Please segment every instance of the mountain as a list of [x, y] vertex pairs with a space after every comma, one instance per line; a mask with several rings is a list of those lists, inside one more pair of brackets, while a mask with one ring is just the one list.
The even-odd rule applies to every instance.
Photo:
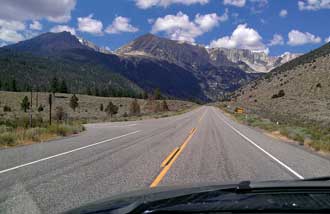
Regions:
[[[0, 55], [6, 61], [13, 62], [10, 65], [3, 63], [4, 67], [10, 67], [5, 71], [1, 71], [1, 79], [19, 79], [24, 82], [26, 77], [32, 83], [42, 75], [43, 81], [37, 82], [45, 88], [53, 77], [61, 73], [62, 78], [69, 78], [66, 80], [75, 86], [71, 88], [78, 89], [77, 82], [79, 82], [79, 86], [84, 86], [84, 90], [90, 89], [93, 82], [100, 88], [108, 88], [108, 85], [115, 84], [114, 80], [109, 79], [109, 75], [116, 75], [130, 83], [134, 84], [134, 89], [140, 88], [134, 92], [140, 93], [141, 89], [150, 92], [159, 87], [163, 94], [171, 97], [175, 97], [183, 99], [190, 99], [207, 100], [196, 79], [190, 72], [176, 65], [163, 60], [155, 59], [154, 60], [139, 58], [126, 58], [110, 53], [105, 54], [95, 50], [88, 45], [81, 43], [78, 38], [67, 32], [60, 33], [47, 33], [19, 43], [0, 48]], [[107, 84], [97, 84], [97, 81], [90, 79], [93, 75]], [[16, 65], [21, 63], [25, 64], [28, 63], [31, 68], [27, 69], [23, 66], [18, 68]], [[53, 65], [52, 68], [45, 67], [41, 73], [36, 70], [46, 65]], [[23, 62], [18, 62], [19, 58], [12, 57], [17, 55], [23, 58]], [[43, 65], [29, 62], [41, 61]], [[62, 64], [63, 64], [71, 69], [64, 69]], [[65, 75], [66, 71], [71, 74]], [[80, 82], [81, 79], [84, 79], [83, 83]], [[22, 77], [17, 74], [24, 74]]]
[[207, 97], [212, 100], [222, 98], [227, 93], [235, 90], [250, 81], [268, 72], [272, 69], [297, 57], [300, 54], [293, 54], [287, 53], [278, 57], [271, 57], [264, 53], [257, 53], [249, 50], [218, 48], [207, 48], [203, 46], [161, 38], [151, 34], [147, 34], [138, 38], [130, 43], [116, 50], [115, 53], [122, 57], [136, 57], [148, 59], [161, 59], [177, 65], [192, 72], [199, 81], [200, 86]]
[[[0, 55], [6, 58], [12, 57], [17, 54], [33, 61], [52, 60], [45, 64], [50, 64], [58, 69], [49, 68], [43, 74], [50, 78], [60, 72], [65, 73], [59, 64], [65, 64], [69, 71], [76, 75], [68, 75], [73, 85], [77, 84], [73, 76], [78, 75], [80, 79], [85, 79], [84, 84], [86, 88], [93, 84], [87, 84], [94, 67], [101, 73], [100, 78], [105, 82], [116, 83], [107, 79], [109, 74], [115, 74], [128, 81], [126, 85], [133, 85], [150, 93], [158, 87], [164, 95], [184, 99], [194, 99], [206, 101], [222, 98], [229, 93], [264, 74], [251, 65], [255, 63], [265, 64], [268, 56], [243, 50], [208, 49], [203, 46], [161, 38], [151, 34], [142, 36], [113, 52], [108, 51], [84, 39], [74, 36], [67, 32], [61, 33], [46, 33], [26, 41], [0, 48]], [[16, 67], [7, 68], [7, 72], [2, 74], [4, 78], [9, 79], [15, 77]], [[273, 58], [274, 64], [280, 65], [285, 58]], [[28, 75], [31, 80], [36, 73], [32, 71]], [[86, 69], [90, 71], [88, 78], [84, 77]], [[39, 70], [32, 64], [33, 70]], [[235, 55], [235, 51], [242, 54]], [[80, 88], [75, 85], [71, 88]], [[45, 81], [43, 85], [49, 83]]]
[[78, 39], [74, 36], [67, 32], [63, 32], [61, 33], [46, 33], [28, 40], [22, 41], [16, 44], [6, 46], [0, 49], [10, 49], [17, 52], [21, 52], [32, 53], [35, 55], [43, 56], [48, 55], [54, 55], [61, 52], [73, 49], [81, 49], [93, 50], [89, 47], [80, 43]]
[[95, 51], [106, 54], [111, 54], [113, 53], [109, 50], [108, 50], [105, 48], [100, 47], [89, 41], [83, 38], [79, 37], [77, 37], [78, 41], [83, 45], [94, 50]]
[[[238, 49], [216, 48], [210, 48], [208, 50], [210, 57], [211, 61], [215, 64], [231, 63], [235, 65], [235, 64], [243, 70], [250, 73], [266, 73], [270, 71], [276, 67], [281, 65], [301, 55], [302, 54], [296, 54], [286, 53], [278, 57], [270, 56], [263, 52], [253, 52], [249, 50], [243, 49]], [[228, 62], [224, 62], [223, 60], [224, 56]]]
[[115, 53], [124, 58], [134, 58], [159, 60], [163, 60], [176, 65], [192, 73], [198, 81], [201, 88], [206, 97], [210, 100], [218, 99], [224, 96], [228, 92], [233, 91], [242, 85], [259, 76], [259, 74], [250, 74], [245, 72], [234, 63], [232, 63], [224, 57], [223, 59], [226, 63], [216, 64], [210, 60], [210, 56], [207, 50], [204, 46], [198, 45], [161, 38], [151, 34], [147, 34], [118, 49]]
[[324, 127], [330, 127], [330, 67], [330, 43], [329, 43], [311, 52], [301, 56], [276, 68], [269, 73], [257, 80], [250, 83], [236, 92], [232, 98], [235, 103], [257, 113], [274, 119], [292, 123], [296, 122], [303, 123], [311, 123], [319, 124]]

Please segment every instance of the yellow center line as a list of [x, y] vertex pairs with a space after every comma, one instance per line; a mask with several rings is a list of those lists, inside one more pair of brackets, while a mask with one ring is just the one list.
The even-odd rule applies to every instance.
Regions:
[[163, 162], [162, 161], [161, 167], [165, 167], [170, 161], [173, 157], [179, 150], [179, 147], [176, 147], [167, 157]]
[[198, 130], [195, 128], [194, 127], [184, 142], [180, 147], [178, 151], [175, 154], [168, 164], [164, 166], [164, 167], [160, 173], [156, 178], [151, 184], [150, 187], [153, 188], [157, 186], [162, 180], [173, 164], [182, 152], [192, 138], [195, 133]]

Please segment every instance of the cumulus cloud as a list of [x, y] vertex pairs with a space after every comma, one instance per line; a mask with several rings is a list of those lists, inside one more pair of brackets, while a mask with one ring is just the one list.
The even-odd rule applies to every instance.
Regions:
[[200, 36], [205, 33], [211, 30], [215, 27], [221, 22], [228, 20], [228, 10], [221, 16], [219, 16], [215, 13], [207, 14], [203, 15], [199, 14], [196, 15], [194, 20], [190, 20], [187, 14], [179, 12], [175, 15], [166, 15], [165, 17], [161, 17], [157, 18], [153, 25], [152, 29], [152, 33], [164, 32], [170, 38], [174, 40], [186, 41], [190, 42], [194, 42], [196, 37]]
[[63, 32], [69, 32], [73, 35], [76, 35], [76, 30], [73, 28], [67, 25], [57, 25], [50, 29], [50, 32], [56, 33]]
[[40, 19], [45, 18], [53, 22], [66, 22], [70, 20], [71, 16], [71, 11], [75, 8], [76, 0], [23, 0], [25, 1], [19, 0], [2, 0], [0, 10], [0, 18], [8, 20], [24, 21], [27, 20], [36, 20]]
[[330, 35], [329, 37], [325, 39], [325, 42], [328, 43], [330, 42]]
[[26, 28], [25, 24], [23, 22], [17, 21], [9, 21], [1, 19], [0, 20], [0, 40], [1, 40], [5, 42], [10, 42], [10, 43], [19, 41], [24, 40], [24, 37], [22, 33]]
[[321, 42], [321, 38], [318, 36], [316, 36], [308, 32], [301, 32], [297, 30], [291, 30], [288, 35], [289, 40], [288, 43], [289, 45], [294, 46], [302, 45], [307, 44], [316, 44]]
[[116, 34], [120, 33], [125, 32], [133, 33], [138, 31], [139, 29], [130, 24], [130, 19], [126, 17], [119, 16], [115, 18], [115, 19], [110, 26], [107, 27], [105, 31], [110, 34]]
[[324, 9], [330, 9], [330, 1], [328, 0], [305, 0], [303, 1], [299, 1], [298, 4], [299, 10], [312, 10], [314, 11]]
[[228, 9], [226, 9], [224, 14], [221, 16], [219, 16], [215, 13], [208, 14], [204, 15], [197, 14], [195, 18], [195, 22], [199, 27], [202, 31], [206, 32], [212, 29], [220, 23], [218, 22], [223, 22], [228, 20]]
[[284, 9], [282, 9], [279, 14], [279, 16], [283, 18], [287, 16], [288, 15], [288, 11]]
[[246, 3], [246, 0], [224, 0], [223, 3], [225, 5], [230, 5], [238, 7], [244, 7]]
[[33, 30], [39, 30], [37, 31], [42, 30], [42, 26], [43, 27], [41, 23], [38, 21], [33, 21], [29, 26], [30, 29]]
[[79, 17], [77, 18], [78, 22], [78, 30], [82, 32], [85, 32], [97, 35], [101, 35], [103, 32], [103, 25], [101, 21], [94, 19], [93, 18], [93, 14], [88, 15], [90, 16], [84, 17]]
[[163, 7], [167, 7], [172, 4], [179, 4], [190, 5], [198, 3], [204, 5], [202, 4], [206, 4], [210, 1], [208, 0], [135, 0], [136, 6], [142, 9], [147, 9], [156, 6]]
[[252, 28], [250, 28], [245, 24], [241, 24], [237, 26], [237, 27], [233, 32], [231, 36], [227, 36], [217, 39], [219, 40], [214, 40], [210, 43], [210, 47], [214, 48], [217, 47], [230, 48], [247, 49], [256, 52], [263, 52], [268, 53], [269, 51], [263, 43], [262, 38], [257, 31]]
[[274, 34], [272, 39], [269, 43], [268, 45], [271, 46], [279, 45], [283, 45], [284, 44], [284, 40], [282, 35], [278, 34]]

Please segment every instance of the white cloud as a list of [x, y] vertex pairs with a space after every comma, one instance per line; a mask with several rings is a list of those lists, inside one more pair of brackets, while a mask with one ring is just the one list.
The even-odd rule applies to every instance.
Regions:
[[17, 21], [9, 21], [1, 19], [0, 20], [0, 40], [4, 41], [5, 42], [10, 42], [10, 43], [19, 41], [24, 40], [24, 37], [21, 31], [25, 30], [26, 28], [25, 24], [23, 22]]
[[330, 9], [330, 0], [305, 0], [303, 1], [299, 1], [298, 4], [299, 10], [312, 10], [314, 11], [324, 9]]
[[244, 7], [246, 3], [246, 0], [224, 0], [223, 3], [225, 5], [230, 5], [238, 7]]
[[19, 21], [32, 20], [36, 20], [40, 19], [45, 18], [53, 22], [66, 22], [70, 20], [71, 16], [71, 11], [75, 8], [76, 0], [16, 0], [1, 0], [0, 14], [0, 18], [8, 20], [15, 20]]
[[284, 44], [284, 40], [282, 35], [278, 34], [274, 34], [272, 39], [268, 45], [271, 46], [279, 45], [283, 45]]
[[329, 37], [325, 39], [325, 42], [328, 43], [330, 42], [330, 35]]
[[110, 26], [107, 27], [105, 31], [110, 34], [116, 34], [120, 33], [125, 32], [133, 33], [138, 31], [139, 29], [130, 24], [130, 19], [126, 17], [119, 16], [115, 18], [115, 19]]
[[33, 21], [29, 26], [30, 29], [33, 30], [39, 30], [37, 31], [42, 30], [42, 26], [43, 27], [41, 23], [38, 21]]
[[247, 49], [256, 52], [263, 52], [268, 53], [269, 51], [263, 43], [262, 38], [257, 31], [252, 28], [248, 28], [246, 24], [241, 24], [237, 26], [237, 27], [233, 32], [231, 36], [227, 36], [217, 39], [219, 40], [214, 40], [210, 43], [210, 47], [212, 48], [217, 47], [230, 48]]
[[166, 7], [167, 7], [172, 4], [179, 4], [190, 5], [198, 3], [203, 5], [208, 3], [210, 1], [208, 0], [135, 0], [136, 6], [142, 9], [147, 9], [155, 6]]
[[302, 45], [307, 44], [314, 44], [319, 43], [321, 42], [321, 38], [318, 36], [316, 36], [308, 32], [301, 32], [297, 30], [291, 30], [288, 35], [289, 40], [288, 43], [289, 45], [294, 46]]
[[7, 45], [8, 44], [4, 42], [0, 42], [0, 47], [3, 47]]
[[221, 16], [219, 16], [215, 13], [203, 15], [197, 14], [195, 18], [195, 22], [199, 27], [199, 28], [205, 32], [206, 32], [212, 29], [220, 23], [218, 22], [223, 22], [228, 20], [228, 9], [226, 9], [224, 14]]
[[194, 42], [196, 37], [200, 36], [205, 33], [211, 30], [215, 27], [218, 26], [219, 22], [225, 22], [228, 18], [228, 9], [222, 16], [218, 16], [216, 13], [208, 14], [203, 15], [199, 14], [196, 15], [194, 20], [192, 22], [187, 15], [181, 12], [180, 12], [175, 15], [166, 15], [165, 17], [161, 17], [157, 18], [152, 28], [152, 33], [165, 32], [168, 37], [174, 40], [186, 41], [190, 42]]
[[279, 16], [283, 18], [287, 16], [288, 15], [288, 11], [284, 9], [282, 9], [279, 14]]
[[69, 26], [65, 25], [58, 25], [50, 29], [50, 32], [57, 33], [67, 31], [65, 32], [69, 32], [73, 35], [76, 35], [76, 33], [75, 29]]
[[84, 17], [79, 17], [77, 18], [78, 22], [78, 30], [82, 32], [85, 32], [97, 35], [99, 35], [103, 34], [103, 25], [101, 21], [94, 19], [93, 18], [93, 14], [88, 15], [90, 16]]

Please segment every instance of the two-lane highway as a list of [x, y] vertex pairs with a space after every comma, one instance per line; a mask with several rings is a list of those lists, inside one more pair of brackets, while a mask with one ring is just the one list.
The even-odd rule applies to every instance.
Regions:
[[305, 150], [301, 147], [286, 143], [267, 136], [256, 130], [237, 123], [233, 121], [216, 108], [204, 106], [182, 115], [166, 118], [132, 122], [93, 124], [86, 125], [87, 131], [76, 136], [50, 142], [9, 149], [0, 150], [0, 211], [6, 213], [56, 213], [123, 192], [152, 187], [194, 184], [221, 183], [233, 183], [243, 180], [262, 181], [260, 180], [298, 179], [310, 177], [330, 175], [330, 160]]

